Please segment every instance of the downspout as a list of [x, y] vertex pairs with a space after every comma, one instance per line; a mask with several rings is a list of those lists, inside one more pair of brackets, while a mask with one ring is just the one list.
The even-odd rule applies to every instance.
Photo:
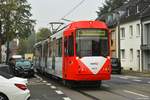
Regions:
[[2, 49], [1, 46], [2, 48], [2, 43], [1, 34], [0, 36], [0, 64], [2, 61]]
[[[143, 46], [143, 25], [142, 20], [142, 16], [141, 14], [140, 19], [141, 31], [141, 46]], [[141, 70], [143, 73], [143, 65], [144, 67], [143, 60], [143, 50], [141, 48]]]

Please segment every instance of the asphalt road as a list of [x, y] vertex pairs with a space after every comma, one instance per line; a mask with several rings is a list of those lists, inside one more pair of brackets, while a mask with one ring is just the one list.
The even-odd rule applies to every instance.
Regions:
[[29, 79], [29, 83], [28, 86], [31, 92], [31, 100], [150, 100], [150, 78], [142, 77], [131, 76], [117, 75], [112, 75], [112, 76], [111, 80], [107, 81], [103, 81], [102, 84], [101, 88], [93, 88], [89, 87], [83, 88], [77, 88], [71, 89], [67, 87], [56, 81], [46, 77], [37, 76], [34, 78]]

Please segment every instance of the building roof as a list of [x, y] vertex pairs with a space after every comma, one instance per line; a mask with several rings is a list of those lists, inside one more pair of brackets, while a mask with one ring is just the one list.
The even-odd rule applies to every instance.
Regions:
[[[145, 16], [150, 16], [149, 12], [150, 14], [150, 7], [149, 9], [150, 1], [150, 0], [130, 0], [127, 5], [126, 8], [126, 12], [125, 16], [121, 19], [121, 23], [132, 22], [130, 21], [138, 20], [144, 17]], [[139, 12], [136, 11], [139, 10]], [[138, 5], [138, 9], [137, 7]]]
[[[148, 18], [150, 15], [150, 0], [131, 0], [127, 2], [124, 5], [119, 8], [115, 9], [111, 14], [106, 14], [102, 16], [99, 18], [96, 19], [100, 20], [105, 20], [105, 21], [108, 25], [109, 27], [116, 26], [118, 22], [121, 24], [137, 20]], [[110, 16], [112, 17], [110, 20]], [[120, 17], [117, 16], [119, 15]], [[150, 18], [149, 19], [150, 21]]]

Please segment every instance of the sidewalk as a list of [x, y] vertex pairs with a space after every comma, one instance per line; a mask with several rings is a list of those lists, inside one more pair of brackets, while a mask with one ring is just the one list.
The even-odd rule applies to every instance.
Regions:
[[150, 72], [142, 72], [134, 71], [126, 70], [122, 70], [122, 75], [129, 75], [134, 76], [145, 77], [149, 77], [150, 79]]

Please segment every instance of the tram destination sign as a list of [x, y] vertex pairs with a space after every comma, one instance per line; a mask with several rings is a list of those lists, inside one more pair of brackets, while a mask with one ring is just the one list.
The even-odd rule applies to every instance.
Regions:
[[96, 30], [91, 29], [93, 30], [89, 29], [82, 29], [84, 30], [79, 30], [79, 35], [82, 36], [98, 36], [105, 37], [106, 35], [106, 31], [104, 30], [100, 30], [96, 29]]

